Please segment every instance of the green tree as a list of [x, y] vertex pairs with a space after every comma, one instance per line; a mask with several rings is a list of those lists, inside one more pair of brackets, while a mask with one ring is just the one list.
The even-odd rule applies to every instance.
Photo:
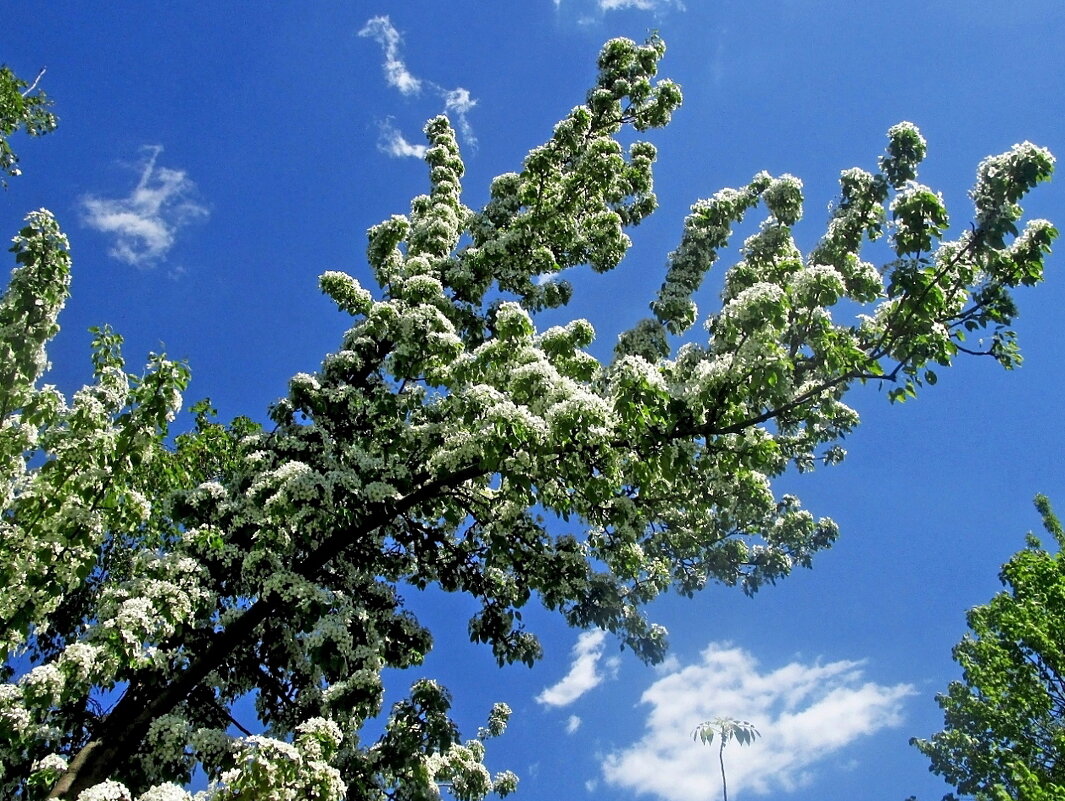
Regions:
[[[20, 129], [32, 136], [39, 136], [50, 132], [56, 128], [58, 118], [50, 111], [51, 101], [37, 86], [44, 73], [43, 68], [32, 83], [19, 78], [6, 66], [0, 66], [0, 171], [11, 178], [20, 175], [19, 159], [9, 143], [9, 137]], [[6, 178], [0, 181], [6, 187]]]
[[[435, 585], [479, 600], [468, 631], [503, 663], [536, 661], [541, 645], [522, 624], [521, 609], [534, 598], [574, 626], [608, 629], [645, 661], [662, 659], [666, 634], [640, 610], [670, 586], [687, 596], [714, 582], [753, 592], [804, 565], [836, 539], [836, 526], [773, 492], [770, 480], [793, 465], [803, 470], [842, 459], [839, 441], [859, 420], [842, 399], [853, 386], [872, 380], [892, 383], [891, 398], [903, 401], [962, 352], [1016, 364], [1011, 287], [1036, 284], [1056, 230], [1039, 219], [1018, 230], [1021, 197], [1053, 170], [1050, 153], [1027, 143], [980, 163], [974, 191], [975, 221], [956, 239], [943, 241], [947, 220], [940, 195], [915, 181], [926, 143], [908, 122], [893, 127], [877, 170], [847, 169], [828, 229], [811, 253], [802, 255], [791, 234], [802, 213], [802, 183], [794, 176], [760, 174], [694, 205], [649, 316], [620, 337], [611, 360], [592, 357], [593, 327], [583, 319], [538, 331], [535, 312], [567, 303], [573, 288], [554, 274], [580, 264], [601, 272], [618, 266], [631, 243], [626, 232], [653, 211], [653, 144], [618, 140], [666, 124], [682, 99], [675, 83], [655, 78], [665, 45], [654, 37], [642, 45], [616, 38], [601, 50], [597, 84], [516, 171], [494, 179], [489, 202], [477, 212], [461, 203], [462, 160], [447, 118], [427, 124], [430, 192], [369, 232], [368, 260], [379, 288], [374, 294], [343, 272], [325, 272], [319, 284], [355, 321], [316, 373], [294, 376], [266, 431], [243, 419], [220, 426], [201, 403], [193, 430], [168, 439], [189, 373], [184, 366], [154, 355], [143, 374], [127, 374], [114, 332], [96, 332], [94, 383], [68, 399], [40, 381], [70, 274], [66, 241], [47, 212], [31, 214], [13, 249], [18, 267], [0, 304], [4, 494], [0, 528], [0, 636], [9, 682], [0, 686], [0, 785], [8, 798], [177, 800], [197, 766], [212, 780], [214, 799], [429, 799], [444, 785], [460, 800], [513, 790], [513, 774], [488, 774], [482, 740], [502, 732], [510, 710], [499, 704], [475, 738], [463, 740], [450, 717], [448, 691], [424, 678], [387, 715], [379, 739], [363, 743], [365, 722], [383, 713], [382, 671], [419, 665], [432, 645], [431, 635], [404, 606], [402, 593]], [[688, 333], [698, 317], [693, 297], [738, 222], [761, 206], [765, 218], [726, 277], [722, 309], [706, 318], [707, 337]], [[863, 244], [887, 232], [887, 262], [878, 268], [860, 257]], [[235, 702], [254, 693], [257, 720], [236, 720]], [[867, 310], [851, 326], [833, 321], [831, 307]], [[986, 328], [990, 347], [974, 350], [964, 337]]]
[[945, 729], [926, 740], [913, 739], [913, 744], [932, 761], [930, 769], [956, 787], [959, 793], [985, 801], [1048, 801], [1065, 798], [1065, 550], [1065, 533], [1044, 495], [1035, 499], [1046, 530], [1057, 542], [1057, 553], [1047, 552], [1036, 537], [1029, 533], [1027, 547], [1004, 564], [1000, 577], [1005, 588], [987, 604], [973, 608], [966, 617], [971, 631], [954, 649], [954, 658], [963, 669], [963, 679], [951, 683], [946, 693], [936, 699], [944, 712]]

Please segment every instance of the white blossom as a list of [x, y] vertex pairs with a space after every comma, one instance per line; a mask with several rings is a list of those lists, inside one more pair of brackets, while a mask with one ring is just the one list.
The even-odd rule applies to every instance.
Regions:
[[44, 664], [36, 667], [21, 677], [19, 683], [27, 697], [33, 698], [48, 705], [57, 704], [61, 698], [65, 682], [64, 674], [53, 664]]
[[76, 801], [131, 801], [131, 794], [127, 787], [121, 783], [110, 779], [81, 791], [77, 797]]
[[172, 783], [166, 783], [154, 786], [137, 797], [136, 801], [192, 801], [193, 796], [182, 788]]

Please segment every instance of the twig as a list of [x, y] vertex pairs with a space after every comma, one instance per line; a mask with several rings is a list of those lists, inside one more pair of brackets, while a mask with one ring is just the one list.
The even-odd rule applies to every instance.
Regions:
[[21, 92], [21, 96], [24, 98], [28, 96], [37, 86], [40, 80], [46, 71], [46, 67], [42, 67], [37, 74], [32, 84], [28, 86], [25, 91]]

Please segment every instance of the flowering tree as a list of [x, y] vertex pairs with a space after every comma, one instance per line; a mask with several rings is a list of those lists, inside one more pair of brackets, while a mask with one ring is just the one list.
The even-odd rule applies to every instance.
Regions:
[[[295, 375], [265, 430], [244, 419], [222, 426], [201, 403], [192, 431], [168, 436], [189, 375], [184, 366], [154, 355], [141, 375], [127, 373], [114, 332], [97, 330], [93, 356], [96, 380], [69, 399], [40, 381], [70, 272], [66, 241], [48, 212], [31, 213], [12, 250], [19, 265], [0, 304], [3, 506], [0, 522], [0, 635], [9, 683], [0, 686], [0, 783], [7, 798], [178, 799], [197, 766], [207, 773], [213, 799], [428, 799], [444, 786], [460, 800], [510, 792], [516, 778], [487, 772], [482, 741], [503, 731], [509, 710], [499, 704], [475, 739], [463, 740], [449, 717], [450, 695], [433, 681], [421, 680], [389, 712], [376, 742], [359, 739], [366, 721], [382, 713], [382, 669], [418, 665], [432, 644], [430, 634], [404, 607], [400, 589], [436, 585], [480, 601], [468, 631], [503, 663], [538, 659], [539, 641], [521, 624], [520, 609], [534, 598], [575, 626], [607, 628], [645, 661], [663, 657], [666, 632], [643, 617], [641, 606], [672, 586], [687, 596], [715, 581], [751, 592], [806, 565], [837, 536], [831, 520], [817, 520], [791, 495], [776, 497], [769, 481], [793, 465], [802, 470], [843, 458], [838, 442], [859, 420], [842, 399], [855, 384], [883, 380], [903, 400], [961, 353], [987, 354], [1009, 368], [1016, 363], [1010, 288], [1038, 283], [1055, 230], [1043, 220], [1018, 230], [1021, 196], [1052, 172], [1052, 156], [1027, 142], [979, 165], [973, 223], [956, 240], [942, 241], [948, 220], [940, 195], [915, 181], [926, 145], [914, 125], [894, 126], [877, 171], [847, 170], [828, 230], [810, 254], [800, 254], [791, 234], [802, 213], [802, 182], [764, 174], [694, 205], [649, 316], [619, 338], [613, 358], [602, 362], [587, 352], [595, 333], [584, 319], [539, 331], [533, 314], [568, 302], [573, 288], [553, 274], [579, 264], [600, 272], [617, 267], [630, 245], [626, 232], [654, 210], [651, 143], [618, 144], [619, 132], [663, 127], [682, 99], [675, 83], [654, 80], [665, 45], [655, 37], [642, 45], [619, 38], [604, 45], [596, 86], [516, 172], [496, 178], [486, 207], [473, 212], [460, 201], [463, 164], [447, 118], [427, 124], [430, 192], [369, 232], [368, 259], [379, 289], [372, 293], [343, 272], [324, 273], [320, 286], [355, 322], [316, 373]], [[765, 219], [726, 275], [722, 309], [706, 319], [706, 336], [690, 334], [698, 315], [693, 297], [738, 222], [760, 207]], [[888, 262], [879, 268], [861, 258], [862, 244], [888, 232]], [[233, 704], [253, 693], [259, 721], [235, 720]], [[867, 310], [850, 325], [834, 321], [830, 309]], [[986, 329], [990, 345], [973, 348], [965, 335]]]

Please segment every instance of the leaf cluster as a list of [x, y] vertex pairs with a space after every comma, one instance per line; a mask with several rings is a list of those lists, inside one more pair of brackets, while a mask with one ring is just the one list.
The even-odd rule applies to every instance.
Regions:
[[[0, 66], [0, 170], [6, 177], [15, 177], [21, 174], [18, 156], [9, 143], [10, 136], [20, 130], [31, 136], [41, 136], [57, 128], [58, 118], [50, 111], [51, 101], [37, 85], [44, 72], [43, 68], [32, 84], [16, 76], [8, 66]], [[6, 180], [0, 180], [0, 184], [7, 188]]]

